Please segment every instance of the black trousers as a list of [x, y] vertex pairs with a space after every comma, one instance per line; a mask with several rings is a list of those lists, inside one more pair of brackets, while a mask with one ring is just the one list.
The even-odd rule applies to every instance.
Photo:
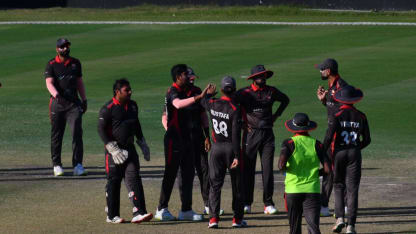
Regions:
[[133, 205], [133, 216], [140, 214], [146, 214], [147, 212], [145, 202], [144, 192], [143, 188], [142, 181], [139, 171], [140, 171], [140, 166], [137, 152], [134, 145], [130, 145], [126, 150], [128, 150], [128, 159], [124, 163], [120, 165], [116, 165], [113, 160], [112, 156], [106, 151], [106, 156], [105, 161], [107, 178], [106, 193], [106, 197], [108, 212], [108, 216], [111, 220], [115, 216], [120, 216], [120, 194], [121, 182], [123, 178], [128, 191], [128, 196]]
[[304, 215], [306, 221], [308, 226], [308, 234], [320, 234], [319, 224], [320, 220], [320, 193], [289, 193], [284, 195], [285, 197], [288, 210], [288, 214], [290, 229], [289, 234], [301, 234], [302, 228], [302, 215]]
[[334, 176], [335, 210], [335, 214], [336, 218], [340, 217], [344, 217], [345, 213], [345, 206], [344, 195], [346, 190], [346, 196], [348, 212], [348, 225], [355, 225], [357, 216], [358, 204], [358, 195], [361, 176], [361, 171], [362, 161], [361, 152], [359, 148], [353, 148], [351, 149], [343, 150], [335, 152], [334, 169]]
[[245, 205], [251, 205], [253, 202], [253, 197], [255, 181], [255, 176], [257, 153], [257, 151], [260, 155], [262, 171], [263, 189], [263, 201], [265, 206], [274, 205], [272, 198], [274, 189], [274, 185], [273, 164], [275, 148], [275, 138], [272, 128], [268, 129], [253, 129], [249, 132], [245, 132], [243, 136], [244, 167], [244, 176], [246, 189], [245, 198]]
[[210, 182], [209, 203], [210, 215], [212, 219], [212, 217], [219, 218], [220, 207], [221, 199], [221, 190], [224, 183], [224, 180], [227, 168], [229, 172], [231, 177], [232, 191], [232, 207], [234, 214], [234, 218], [238, 219], [242, 219], [244, 214], [243, 191], [242, 171], [239, 165], [233, 169], [229, 169], [234, 159], [233, 151], [231, 143], [214, 143], [212, 147], [211, 152], [209, 159], [209, 178]]
[[[328, 207], [329, 205], [329, 201], [333, 188], [333, 174], [332, 169], [331, 172], [329, 174], [325, 173], [324, 173], [322, 177], [321, 194], [321, 205], [324, 207]], [[330, 165], [332, 165], [332, 153], [330, 149], [329, 149], [327, 153], [329, 159], [331, 163]]]
[[196, 152], [195, 157], [195, 167], [198, 178], [200, 182], [200, 187], [201, 193], [204, 203], [204, 204], [207, 208], [209, 205], [209, 191], [210, 187], [209, 180], [209, 175], [208, 154], [205, 150], [204, 142], [203, 140], [199, 143], [200, 145], [202, 141], [202, 143], [201, 147], [199, 151], [200, 153]]
[[158, 208], [160, 210], [164, 208], [167, 208], [176, 178], [178, 174], [179, 167], [181, 171], [179, 179], [179, 191], [182, 204], [181, 209], [183, 211], [188, 211], [192, 209], [192, 195], [193, 181], [195, 173], [194, 156], [194, 148], [190, 142], [189, 134], [182, 134], [182, 136], [189, 136], [186, 138], [182, 138], [181, 136], [167, 132], [164, 138], [165, 164], [165, 168], [160, 195], [160, 198]]
[[62, 104], [55, 99], [51, 97], [49, 106], [50, 110], [51, 132], [51, 155], [53, 166], [62, 166], [61, 159], [62, 142], [67, 122], [70, 127], [71, 132], [73, 140], [72, 141], [72, 149], [73, 153], [72, 162], [72, 166], [75, 167], [78, 163], [82, 164], [83, 159], [82, 120], [82, 113], [80, 107], [74, 104], [75, 103], [66, 102]]

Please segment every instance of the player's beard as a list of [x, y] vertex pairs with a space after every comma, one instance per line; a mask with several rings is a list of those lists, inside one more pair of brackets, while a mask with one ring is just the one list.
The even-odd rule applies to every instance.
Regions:
[[327, 80], [329, 76], [327, 76], [321, 75], [321, 79], [323, 80]]
[[264, 87], [266, 83], [266, 79], [256, 79], [255, 81], [256, 85], [260, 87]]
[[65, 57], [65, 58], [69, 57], [70, 51], [69, 47], [68, 49], [67, 49], [64, 51], [60, 51], [58, 52], [60, 56]]

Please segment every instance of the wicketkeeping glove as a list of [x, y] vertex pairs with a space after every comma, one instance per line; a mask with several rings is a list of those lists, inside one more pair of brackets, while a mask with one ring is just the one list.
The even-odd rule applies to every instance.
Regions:
[[105, 146], [108, 151], [112, 156], [113, 160], [114, 160], [115, 164], [122, 164], [127, 160], [128, 156], [128, 151], [120, 149], [115, 141], [112, 141], [105, 145]]
[[139, 138], [136, 142], [139, 146], [140, 147], [142, 152], [144, 156], [144, 158], [146, 161], [150, 161], [150, 150], [144, 138], [143, 136], [143, 138], [139, 140]]

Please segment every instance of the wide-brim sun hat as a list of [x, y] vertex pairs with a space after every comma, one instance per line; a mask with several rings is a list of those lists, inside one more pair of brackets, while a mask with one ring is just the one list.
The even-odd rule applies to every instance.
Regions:
[[248, 78], [247, 76], [247, 80], [252, 79], [254, 79], [258, 77], [265, 77], [265, 79], [267, 79], [273, 76], [273, 71], [267, 70], [265, 69], [264, 65], [255, 65], [251, 70], [251, 74]]
[[335, 101], [345, 104], [353, 104], [359, 102], [363, 97], [363, 93], [360, 89], [356, 89], [354, 86], [348, 85], [343, 87], [335, 93], [333, 97]]
[[302, 132], [309, 131], [313, 130], [317, 128], [317, 123], [315, 122], [310, 120], [307, 114], [303, 113], [296, 113], [294, 117], [291, 119], [286, 121], [285, 123], [285, 127], [286, 127], [288, 131], [296, 133], [298, 132]]

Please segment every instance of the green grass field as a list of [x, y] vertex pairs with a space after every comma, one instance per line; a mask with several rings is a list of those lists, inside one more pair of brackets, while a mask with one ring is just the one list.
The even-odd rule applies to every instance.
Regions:
[[[138, 226], [131, 225], [111, 226], [104, 223], [104, 166], [103, 146], [96, 129], [99, 108], [112, 97], [112, 84], [116, 78], [127, 77], [133, 89], [133, 98], [138, 102], [143, 130], [152, 152], [152, 162], [142, 162], [148, 210], [154, 212], [158, 200], [163, 169], [163, 128], [160, 122], [165, 92], [171, 83], [170, 68], [176, 63], [185, 63], [191, 66], [200, 77], [196, 84], [202, 87], [211, 81], [219, 85], [222, 76], [233, 75], [239, 88], [250, 84], [245, 79], [253, 65], [262, 64], [276, 73], [268, 82], [288, 95], [292, 101], [275, 126], [277, 159], [282, 140], [290, 136], [282, 124], [297, 112], [305, 112], [320, 125], [313, 135], [322, 140], [326, 127], [326, 110], [317, 100], [315, 92], [318, 85], [325, 85], [314, 65], [331, 56], [339, 60], [341, 77], [364, 91], [365, 98], [356, 106], [368, 116], [373, 143], [363, 151], [364, 165], [360, 202], [364, 215], [358, 217], [357, 229], [370, 233], [416, 231], [415, 203], [416, 177], [413, 170], [415, 163], [414, 133], [416, 129], [414, 106], [416, 82], [414, 59], [416, 52], [416, 27], [370, 26], [278, 26], [256, 25], [21, 25], [0, 25], [0, 82], [4, 85], [0, 89], [0, 217], [0, 233], [42, 232], [47, 233], [121, 233], [134, 231], [163, 233], [198, 232], [206, 231], [206, 222], [193, 224], [181, 223], [162, 224], [157, 222]], [[71, 55], [81, 60], [89, 104], [89, 108], [83, 119], [85, 152], [84, 163], [91, 175], [81, 179], [70, 176], [59, 179], [52, 178], [50, 155], [50, 126], [48, 116], [48, 94], [42, 74], [48, 60], [55, 56], [55, 42], [58, 37], [68, 37], [72, 43]], [[394, 14], [380, 13], [375, 16], [330, 13], [298, 15], [294, 13], [280, 20], [305, 21], [323, 21], [335, 18], [353, 21], [391, 21], [415, 22], [413, 13]], [[157, 20], [156, 16], [127, 9], [123, 12], [131, 17], [121, 18], [122, 10], [106, 13], [95, 10], [88, 17], [88, 12], [68, 9], [68, 14], [77, 20]], [[268, 232], [287, 233], [288, 229], [285, 212], [274, 218], [258, 213], [247, 218], [251, 227], [243, 232]], [[22, 11], [0, 11], [0, 20], [58, 20], [56, 15], [47, 10]], [[71, 138], [68, 130], [64, 139], [63, 153], [64, 167], [69, 167], [71, 160]], [[281, 195], [283, 177], [276, 174], [276, 201], [279, 209], [283, 210]], [[127, 193], [122, 188], [122, 215], [129, 219], [131, 208], [127, 201]], [[261, 212], [261, 178], [257, 178], [255, 207]], [[198, 212], [203, 207], [197, 184], [194, 189], [194, 207]], [[234, 17], [231, 10], [213, 16], [207, 20], [229, 20]], [[326, 218], [322, 220], [322, 232], [327, 234], [334, 219]], [[170, 208], [175, 211], [179, 207], [178, 196], [175, 188]], [[230, 188], [226, 186], [223, 197], [224, 204], [230, 204]], [[279, 14], [268, 18], [250, 16], [250, 20], [278, 20]], [[378, 206], [394, 211], [378, 216]], [[226, 217], [224, 224], [229, 226], [230, 215]], [[170, 20], [161, 13], [159, 20]], [[237, 10], [238, 20], [244, 19]], [[195, 12], [192, 19], [200, 20]], [[229, 214], [231, 208], [225, 207]]]

